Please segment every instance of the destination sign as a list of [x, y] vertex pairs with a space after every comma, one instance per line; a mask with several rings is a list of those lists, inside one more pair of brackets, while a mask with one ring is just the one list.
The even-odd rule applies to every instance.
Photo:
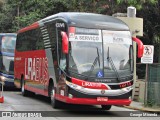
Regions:
[[102, 30], [92, 29], [78, 28], [74, 28], [73, 30], [73, 27], [69, 34], [69, 41], [79, 41], [94, 42], [102, 42], [101, 31]]
[[97, 29], [92, 29], [80, 28], [76, 28], [76, 29], [75, 33], [78, 34], [92, 35], [99, 35], [99, 30]]
[[113, 31], [103, 30], [102, 32], [103, 36], [103, 40], [105, 43], [109, 43], [122, 44], [130, 44], [131, 46], [132, 42], [131, 35], [129, 31]]

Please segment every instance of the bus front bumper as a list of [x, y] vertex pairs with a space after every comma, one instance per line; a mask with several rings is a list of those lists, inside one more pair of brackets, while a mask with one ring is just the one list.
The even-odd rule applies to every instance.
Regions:
[[106, 97], [97, 97], [96, 99], [94, 98], [71, 98], [64, 96], [56, 94], [55, 96], [55, 100], [56, 99], [63, 102], [72, 104], [76, 104], [91, 105], [130, 105], [131, 101], [131, 99], [109, 99]]

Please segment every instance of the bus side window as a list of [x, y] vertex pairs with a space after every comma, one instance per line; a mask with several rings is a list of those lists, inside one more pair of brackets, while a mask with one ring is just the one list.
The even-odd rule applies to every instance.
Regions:
[[53, 26], [55, 26], [55, 22], [51, 22], [53, 23], [47, 23], [46, 26], [47, 31], [48, 29], [48, 34], [50, 41], [51, 48], [52, 50], [53, 60], [56, 61], [57, 61], [57, 56], [56, 58], [57, 54], [56, 52], [57, 50], [56, 34], [56, 28]]
[[35, 30], [36, 34], [34, 35], [36, 35], [35, 39], [36, 37], [36, 43], [35, 41], [36, 46], [35, 44], [36, 47], [36, 50], [44, 49], [43, 37], [41, 32], [39, 28]]
[[37, 50], [45, 48], [42, 46], [44, 46], [43, 41], [42, 35], [40, 29], [38, 28], [36, 29], [30, 30], [25, 33], [26, 34], [24, 40], [23, 39], [23, 44], [26, 44], [21, 46], [23, 46], [22, 50], [23, 48], [23, 51], [30, 50]]
[[17, 37], [16, 48], [18, 51], [26, 51], [27, 49], [26, 44], [27, 46], [28, 41], [26, 39], [26, 33], [19, 33]]
[[34, 50], [35, 48], [35, 38], [33, 37], [34, 31], [32, 30], [28, 31], [27, 32], [27, 39], [28, 41], [26, 46], [28, 47], [26, 48], [30, 48], [27, 50]]
[[20, 50], [21, 45], [22, 47], [22, 42], [20, 38], [21, 36], [21, 34], [18, 34], [17, 37], [16, 44], [16, 48], [19, 52]]
[[66, 55], [63, 53], [62, 48], [62, 38], [61, 33], [62, 31], [66, 32], [65, 28], [66, 30], [65, 25], [65, 23], [61, 22], [58, 23], [61, 23], [63, 25], [64, 23], [64, 26], [62, 27], [58, 27], [57, 29], [58, 37], [57, 35], [58, 42], [57, 40], [58, 44], [58, 56], [59, 60], [58, 58], [60, 68], [64, 70], [66, 67]]
[[60, 67], [64, 70], [66, 66], [66, 55], [63, 53], [62, 48], [62, 37], [60, 31], [58, 33], [58, 51], [59, 59], [59, 63]]

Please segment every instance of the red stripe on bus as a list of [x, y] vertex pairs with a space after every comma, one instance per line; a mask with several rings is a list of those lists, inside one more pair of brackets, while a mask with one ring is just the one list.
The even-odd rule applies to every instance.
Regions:
[[103, 89], [107, 90], [110, 88], [106, 87], [108, 86], [103, 84], [103, 83], [89, 82], [81, 80], [75, 78], [71, 78], [72, 82], [73, 83], [86, 88], [99, 89]]
[[37, 94], [44, 95], [44, 96], [48, 96], [48, 91], [43, 89], [40, 89], [26, 85], [25, 86], [25, 90], [31, 91]]
[[26, 27], [19, 30], [18, 33], [22, 33], [29, 30], [35, 29], [39, 27], [39, 23], [37, 22], [36, 22], [31, 25]]
[[108, 99], [108, 101], [97, 101], [97, 99], [85, 98], [74, 98], [76, 97], [70, 98], [66, 96], [58, 95], [60, 94], [55, 94], [55, 98], [60, 101], [73, 104], [77, 104], [90, 105], [130, 105], [131, 101], [130, 99]]

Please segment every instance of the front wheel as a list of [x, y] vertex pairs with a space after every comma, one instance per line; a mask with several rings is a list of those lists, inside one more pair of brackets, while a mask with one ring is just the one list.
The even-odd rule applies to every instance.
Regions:
[[61, 103], [59, 102], [61, 101], [56, 100], [55, 97], [55, 92], [54, 85], [50, 85], [50, 94], [51, 104], [53, 108], [59, 108]]
[[101, 105], [102, 109], [105, 110], [110, 110], [111, 109], [111, 105]]

